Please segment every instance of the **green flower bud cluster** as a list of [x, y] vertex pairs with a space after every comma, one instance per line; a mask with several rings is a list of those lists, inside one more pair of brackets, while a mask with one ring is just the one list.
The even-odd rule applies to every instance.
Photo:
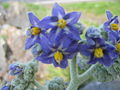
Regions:
[[37, 88], [34, 86], [35, 74], [37, 71], [37, 65], [38, 67], [37, 63], [38, 65], [37, 61], [33, 60], [34, 61], [31, 61], [25, 64], [20, 64], [23, 69], [22, 74], [14, 75], [16, 76], [14, 80], [11, 81], [10, 86], [10, 90], [34, 90]]
[[48, 89], [51, 90], [65, 90], [65, 86], [64, 81], [62, 78], [58, 77], [55, 78], [47, 83]]
[[120, 75], [119, 71], [120, 73], [120, 61], [118, 60], [116, 60], [113, 65], [109, 67], [105, 67], [102, 65], [98, 65], [95, 70], [93, 74], [93, 77], [99, 81], [103, 82], [110, 81], [117, 79], [119, 79]]

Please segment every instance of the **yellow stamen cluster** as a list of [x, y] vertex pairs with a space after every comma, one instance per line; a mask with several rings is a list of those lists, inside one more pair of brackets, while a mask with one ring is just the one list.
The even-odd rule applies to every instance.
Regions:
[[114, 30], [119, 30], [119, 25], [114, 23], [110, 25], [111, 29]]
[[65, 28], [65, 27], [67, 23], [64, 19], [60, 19], [59, 21], [58, 19], [58, 24], [57, 24], [59, 28], [63, 28], [61, 29]]
[[32, 35], [36, 35], [40, 34], [41, 30], [41, 29], [37, 27], [33, 27], [32, 30]]
[[116, 46], [118, 52], [120, 52], [120, 43], [118, 43], [114, 46]]
[[60, 63], [63, 59], [63, 54], [61, 52], [57, 51], [56, 53], [55, 51], [54, 58], [59, 65]]
[[104, 54], [103, 53], [103, 49], [101, 48], [96, 48], [94, 51], [94, 56], [97, 58], [102, 58]]

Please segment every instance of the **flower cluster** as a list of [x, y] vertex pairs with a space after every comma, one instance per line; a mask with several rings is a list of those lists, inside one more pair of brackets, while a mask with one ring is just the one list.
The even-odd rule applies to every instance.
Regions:
[[106, 42], [105, 41], [101, 36], [99, 30], [96, 28], [89, 28], [87, 31], [86, 36], [87, 40], [86, 43], [82, 44], [80, 44], [80, 51], [83, 55], [90, 56], [90, 61], [87, 63], [91, 64], [95, 64], [98, 60], [99, 63], [106, 65], [104, 66], [109, 66], [113, 63], [113, 59], [115, 59], [115, 52], [116, 48], [112, 45]]
[[[77, 27], [79, 19], [81, 15], [81, 13], [79, 12], [75, 12], [65, 13], [64, 8], [59, 5], [57, 4], [58, 3], [54, 4], [52, 11], [52, 16], [47, 16], [41, 20], [39, 20], [32, 12], [28, 13], [28, 15], [30, 22], [31, 26], [27, 32], [27, 35], [28, 37], [26, 41], [25, 48], [28, 49], [32, 47], [32, 51], [34, 56], [35, 56], [35, 59], [42, 62], [43, 63], [48, 64], [52, 64], [56, 67], [66, 68], [68, 65], [68, 59], [73, 59], [74, 56], [79, 52], [83, 55], [88, 56], [90, 59], [88, 63], [90, 64], [94, 64], [97, 62], [98, 62], [106, 66], [108, 66], [112, 65], [115, 60], [118, 56], [120, 51], [120, 38], [119, 25], [118, 16], [113, 16], [111, 12], [110, 11], [106, 11], [107, 16], [108, 20], [103, 25], [103, 31], [101, 29], [94, 27], [90, 27], [87, 31], [85, 35], [86, 39], [83, 43], [79, 43], [82, 41], [80, 37], [80, 35], [83, 30], [81, 30], [78, 28]], [[107, 41], [102, 33], [103, 32], [104, 32], [107, 33], [108, 37]]]
[[68, 59], [72, 59], [74, 56], [78, 51], [78, 42], [80, 39], [80, 34], [81, 32], [75, 25], [78, 21], [80, 17], [81, 13], [79, 12], [77, 12], [65, 13], [64, 9], [56, 3], [53, 8], [52, 11], [52, 16], [48, 16], [44, 18], [40, 21], [32, 12], [28, 13], [28, 15], [30, 22], [31, 26], [27, 32], [27, 35], [28, 37], [25, 44], [25, 48], [28, 49], [32, 47], [32, 51], [36, 59], [37, 60], [47, 64], [52, 64], [56, 67], [66, 68], [68, 65]]

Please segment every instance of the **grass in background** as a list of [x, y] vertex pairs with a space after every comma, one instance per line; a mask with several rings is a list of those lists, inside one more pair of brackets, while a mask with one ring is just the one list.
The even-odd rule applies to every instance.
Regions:
[[75, 10], [79, 11], [83, 11], [87, 13], [92, 13], [98, 15], [103, 15], [104, 14], [106, 10], [111, 10], [114, 14], [119, 15], [120, 15], [120, 10], [119, 5], [120, 7], [120, 1], [115, 1], [117, 2], [87, 2], [77, 3], [65, 4], [63, 5], [65, 9], [66, 8], [68, 10], [77, 11]]
[[[78, 11], [82, 12], [82, 16], [80, 20], [88, 26], [94, 25], [95, 26], [100, 26], [98, 25], [104, 23], [105, 19], [106, 19], [105, 12], [107, 10], [108, 10], [112, 11], [114, 15], [120, 15], [120, 11], [119, 4], [120, 6], [120, 1], [115, 1], [117, 2], [82, 2], [78, 3], [62, 4], [62, 5], [65, 9], [66, 10], [69, 12], [72, 11]], [[28, 10], [28, 11], [32, 11], [41, 19], [45, 16], [51, 15], [52, 5], [40, 5], [30, 4], [26, 4], [26, 6]]]
[[0, 5], [1, 5], [6, 9], [10, 7], [10, 4], [8, 3], [3, 3], [1, 4]]
[[25, 4], [27, 8], [28, 11], [31, 11], [35, 13], [40, 19], [49, 14], [49, 11], [47, 7], [43, 5], [39, 5], [31, 4]]

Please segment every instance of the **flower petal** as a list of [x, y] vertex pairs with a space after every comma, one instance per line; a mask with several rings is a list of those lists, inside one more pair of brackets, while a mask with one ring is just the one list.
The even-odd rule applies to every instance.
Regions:
[[95, 64], [99, 59], [94, 57], [93, 52], [90, 57], [90, 59], [88, 63], [89, 64]]
[[28, 49], [32, 47], [35, 43], [39, 42], [40, 39], [39, 36], [32, 36], [28, 38], [27, 38], [25, 42], [25, 49]]
[[79, 12], [73, 12], [66, 14], [63, 18], [68, 22], [66, 23], [72, 25], [77, 23], [81, 15], [81, 13]]
[[78, 50], [78, 43], [74, 43], [76, 44], [72, 44], [69, 46], [70, 47], [66, 49], [65, 52], [72, 53], [70, 54], [77, 52]]
[[57, 28], [54, 28], [50, 31], [49, 36], [49, 38], [53, 46], [59, 46], [61, 42], [60, 43], [60, 39], [62, 39], [64, 34], [64, 30], [61, 29], [56, 27]]
[[86, 56], [90, 56], [92, 54], [92, 50], [89, 49], [91, 46], [87, 44], [81, 44], [80, 43], [79, 48], [80, 53]]
[[51, 47], [51, 43], [48, 38], [48, 37], [42, 34], [40, 38], [41, 39], [40, 44], [43, 51], [47, 53], [49, 52]]
[[111, 31], [110, 25], [117, 17], [118, 19], [118, 16], [114, 16], [113, 18], [105, 22], [103, 26], [104, 30], [109, 31], [107, 32]]
[[59, 65], [54, 59], [53, 61], [53, 65], [56, 67], [60, 67], [64, 69], [68, 66], [68, 62], [67, 59], [63, 59], [60, 63]]
[[109, 31], [108, 38], [109, 36], [109, 41], [113, 43], [111, 44], [115, 44], [119, 38], [118, 32], [111, 31], [110, 33]]
[[52, 28], [56, 26], [57, 26], [57, 24], [58, 18], [54, 16], [47, 16], [40, 21], [40, 26], [43, 28], [47, 29]]
[[52, 16], [56, 16], [60, 19], [62, 19], [62, 18], [65, 14], [65, 12], [63, 8], [64, 7], [62, 7], [56, 3], [55, 3], [52, 10]]
[[69, 30], [70, 31], [66, 32], [69, 37], [74, 40], [80, 40], [80, 33], [78, 29], [72, 26], [68, 26]]
[[73, 41], [68, 38], [69, 37], [63, 36], [60, 42], [60, 45], [58, 45], [62, 47], [60, 48], [67, 49], [69, 47], [72, 42]]
[[53, 61], [53, 56], [50, 54], [46, 53], [42, 52], [44, 53], [41, 53], [41, 55], [36, 57], [36, 60], [41, 61], [43, 63], [47, 64], [51, 64]]
[[63, 59], [60, 64], [60, 67], [64, 69], [68, 66], [68, 62], [67, 59]]
[[105, 47], [106, 51], [111, 51], [109, 52], [114, 51], [116, 50], [116, 47], [114, 45], [110, 44], [106, 44]]
[[31, 12], [29, 12], [28, 15], [29, 20], [32, 25], [37, 26], [38, 26], [38, 24], [40, 20]]
[[106, 14], [109, 21], [113, 16], [111, 12], [110, 11], [106, 11]]
[[110, 56], [106, 54], [107, 55], [103, 55], [105, 56], [100, 60], [99, 61], [100, 63], [106, 66], [108, 66], [112, 65], [114, 61], [110, 58]]

